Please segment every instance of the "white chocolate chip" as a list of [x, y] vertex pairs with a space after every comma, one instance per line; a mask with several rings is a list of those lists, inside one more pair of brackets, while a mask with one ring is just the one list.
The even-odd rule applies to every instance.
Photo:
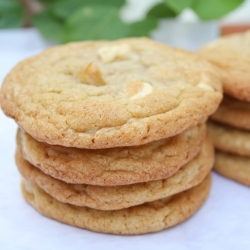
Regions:
[[196, 86], [204, 90], [205, 91], [210, 91], [208, 92], [214, 91], [213, 87], [210, 86], [202, 82], [200, 83]]
[[23, 180], [23, 182], [25, 186], [25, 190], [29, 193], [33, 194], [34, 192], [34, 188], [33, 187], [26, 179], [22, 178]]
[[120, 58], [124, 58], [124, 59], [132, 57], [131, 56], [131, 51], [132, 53], [131, 48], [128, 44], [123, 44], [119, 46], [117, 46], [118, 48], [118, 57]]
[[177, 84], [177, 88], [180, 90], [184, 90], [186, 88], [185, 85], [181, 84]]
[[133, 54], [129, 45], [127, 44], [122, 44], [120, 45], [107, 47], [103, 47], [98, 50], [98, 52], [97, 52], [101, 59], [104, 63], [109, 63], [113, 61], [118, 58], [119, 59], [128, 59], [133, 57]]
[[[169, 203], [173, 197], [174, 196], [168, 196], [170, 197], [163, 198], [159, 200], [154, 201], [154, 204], [153, 202], [152, 207], [157, 208], [155, 209], [159, 209], [165, 206], [165, 204]], [[149, 205], [151, 205], [150, 203]]]
[[91, 62], [86, 68], [79, 73], [79, 78], [82, 83], [90, 85], [99, 86], [105, 85], [105, 81], [103, 80], [101, 72], [98, 67], [98, 66], [95, 62]]
[[97, 129], [91, 129], [84, 132], [87, 134], [94, 134], [99, 130]]
[[151, 85], [148, 83], [137, 80], [133, 81], [132, 81], [127, 84], [127, 94], [130, 98], [132, 100], [136, 99], [141, 98], [151, 93], [152, 93], [153, 89], [152, 85]]

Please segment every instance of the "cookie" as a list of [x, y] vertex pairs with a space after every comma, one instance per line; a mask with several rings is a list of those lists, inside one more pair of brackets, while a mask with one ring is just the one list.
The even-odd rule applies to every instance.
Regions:
[[207, 59], [221, 70], [222, 80], [224, 92], [229, 95], [241, 100], [250, 101], [250, 70], [249, 72], [250, 64], [250, 31], [247, 32], [223, 37], [209, 44], [204, 46], [198, 53]]
[[224, 176], [235, 181], [248, 186], [250, 187], [250, 157], [239, 156], [234, 154], [226, 153], [218, 151], [216, 153], [214, 169], [215, 171]]
[[111, 211], [105, 211], [84, 207], [80, 207], [59, 202], [36, 186], [32, 186], [26, 182], [22, 184], [22, 189], [23, 195], [27, 202], [31, 204], [35, 208], [42, 214], [46, 216], [64, 223], [98, 232], [107, 233], [128, 235], [141, 234], [159, 231], [173, 226], [182, 222], [194, 214], [201, 206], [205, 201], [210, 191], [211, 179], [211, 175], [209, 174], [202, 183], [195, 187], [183, 192], [167, 198], [124, 209]]
[[208, 130], [209, 134], [213, 140], [214, 142], [215, 147], [220, 150], [226, 152], [228, 152], [244, 156], [249, 156], [250, 158], [250, 132], [245, 130], [242, 130], [212, 122], [210, 121], [208, 124]]
[[240, 101], [238, 100], [225, 95], [221, 104], [218, 109], [211, 117], [212, 120], [222, 123], [230, 125], [234, 127], [243, 129], [250, 130], [250, 103], [248, 102]]
[[45, 174], [37, 168], [33, 166], [23, 159], [19, 151], [16, 152], [16, 163], [21, 175], [33, 185], [36, 185], [43, 190], [59, 201], [65, 203], [69, 203], [78, 206], [85, 206], [102, 210], [113, 210], [125, 208], [156, 200], [176, 194], [200, 184], [211, 169], [214, 163], [214, 153], [212, 141], [208, 138], [201, 151], [198, 156], [184, 166], [172, 176], [166, 179], [144, 183], [133, 184], [129, 185], [109, 187], [96, 186], [80, 184], [76, 185], [63, 182]]
[[17, 65], [5, 78], [0, 95], [0, 103], [5, 114], [15, 119], [19, 126], [37, 140], [52, 144], [73, 147], [93, 149], [140, 145], [176, 135], [202, 121], [216, 110], [222, 98], [221, 84], [218, 73], [213, 66], [193, 53], [179, 49], [175, 49], [146, 38], [134, 38], [115, 41], [104, 41], [72, 43], [51, 48], [40, 54], [25, 60]]
[[39, 168], [45, 173], [53, 177], [69, 183], [97, 185], [101, 186], [124, 185], [135, 183], [167, 178], [176, 172], [183, 165], [192, 159], [200, 150], [203, 142], [206, 136], [206, 129], [205, 124], [200, 124], [174, 137], [160, 140], [143, 145], [134, 147], [126, 147], [96, 150], [85, 149], [67, 148], [59, 146], [54, 146], [36, 141], [26, 133], [19, 131], [17, 135], [17, 143], [22, 153], [23, 157], [33, 165]]

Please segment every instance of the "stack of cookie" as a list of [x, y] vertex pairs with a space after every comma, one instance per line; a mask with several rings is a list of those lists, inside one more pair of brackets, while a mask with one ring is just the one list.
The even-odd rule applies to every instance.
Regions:
[[250, 186], [250, 99], [250, 59], [250, 31], [244, 33], [227, 36], [219, 39], [201, 49], [200, 54], [205, 57], [211, 62], [218, 67], [221, 71], [223, 86], [225, 94], [224, 98], [217, 112], [211, 116], [211, 121], [208, 126], [210, 135], [211, 135], [217, 149], [215, 165], [214, 169], [219, 173], [229, 178], [246, 185]]
[[111, 42], [106, 41], [74, 43], [50, 49], [17, 65], [5, 79], [1, 92], [0, 98], [3, 111], [18, 122], [16, 162], [23, 179], [22, 189], [24, 198], [42, 214], [68, 224], [100, 232], [120, 234], [138, 234], [158, 231], [177, 224], [191, 216], [204, 202], [209, 192], [211, 179], [210, 172], [214, 159], [212, 142], [207, 138], [205, 120], [217, 109], [222, 97], [220, 80], [213, 66], [191, 53], [169, 47], [145, 38], [139, 39], [127, 39]]

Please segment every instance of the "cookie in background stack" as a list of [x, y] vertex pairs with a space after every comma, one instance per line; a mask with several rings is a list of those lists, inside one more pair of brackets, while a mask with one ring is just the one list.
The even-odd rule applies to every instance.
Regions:
[[219, 68], [221, 71], [223, 87], [225, 94], [224, 98], [218, 110], [210, 117], [214, 122], [210, 121], [208, 128], [217, 149], [215, 165], [214, 169], [219, 173], [229, 178], [246, 185], [250, 186], [250, 100], [250, 41], [250, 31], [244, 33], [227, 36], [219, 39], [201, 49], [199, 53]]
[[211, 178], [209, 173], [214, 161], [213, 146], [210, 139], [206, 137], [206, 126], [203, 122], [217, 109], [222, 97], [222, 93], [219, 77], [214, 67], [194, 54], [170, 47], [144, 38], [139, 39], [125, 39], [113, 42], [92, 42], [74, 43], [50, 49], [17, 65], [5, 79], [0, 95], [3, 111], [18, 122], [16, 161], [19, 170], [24, 179], [22, 186], [24, 198], [40, 212], [45, 215], [68, 224], [100, 232], [120, 234], [138, 234], [158, 231], [177, 224], [190, 217], [205, 201], [210, 189]]

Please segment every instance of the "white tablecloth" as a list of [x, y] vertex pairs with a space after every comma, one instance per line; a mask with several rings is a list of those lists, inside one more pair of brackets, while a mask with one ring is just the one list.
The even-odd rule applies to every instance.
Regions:
[[[159, 249], [175, 249], [206, 250], [225, 249], [229, 250], [240, 249], [249, 249], [250, 245], [250, 240], [249, 236], [250, 228], [250, 189], [244, 186], [224, 178], [214, 173], [212, 189], [209, 198], [201, 209], [191, 218], [182, 224], [161, 232], [139, 236], [119, 236], [100, 234], [62, 224], [42, 216], [24, 201], [21, 195], [20, 188], [20, 176], [15, 166], [14, 159], [16, 126], [13, 120], [7, 118], [0, 110], [0, 250], [31, 250], [58, 249], [62, 250], [67, 249], [81, 250], [86, 249]], [[18, 30], [14, 31], [0, 31], [0, 81], [17, 62], [46, 48], [48, 44], [44, 42], [34, 30]]]

